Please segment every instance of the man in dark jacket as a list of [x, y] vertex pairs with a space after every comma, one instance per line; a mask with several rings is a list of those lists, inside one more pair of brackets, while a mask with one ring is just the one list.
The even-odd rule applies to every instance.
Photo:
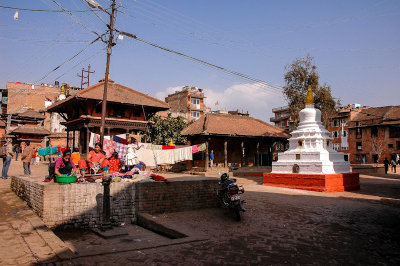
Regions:
[[387, 158], [385, 158], [384, 163], [385, 170], [385, 174], [387, 174], [388, 173], [389, 161]]

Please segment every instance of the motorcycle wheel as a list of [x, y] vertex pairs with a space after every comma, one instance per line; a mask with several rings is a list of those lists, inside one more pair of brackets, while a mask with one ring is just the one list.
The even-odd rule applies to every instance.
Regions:
[[236, 207], [235, 205], [234, 213], [236, 221], [241, 221], [241, 212], [240, 207], [238, 204]]

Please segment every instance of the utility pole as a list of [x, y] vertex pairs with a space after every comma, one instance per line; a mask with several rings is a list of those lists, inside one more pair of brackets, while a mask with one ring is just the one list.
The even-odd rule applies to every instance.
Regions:
[[102, 104], [102, 112], [100, 130], [100, 143], [104, 144], [103, 143], [104, 139], [105, 123], [105, 119], [107, 103], [107, 91], [108, 87], [109, 75], [110, 59], [112, 51], [112, 46], [114, 45], [113, 41], [114, 35], [114, 24], [116, 0], [112, 0], [112, 11], [110, 15], [110, 24], [106, 26], [110, 27], [109, 28], [109, 37], [107, 49], [107, 58], [105, 74], [104, 83], [103, 101]]
[[[90, 71], [91, 66], [89, 63], [88, 68], [88, 70], [85, 70], [85, 68], [82, 68], [81, 73], [82, 71], [81, 75], [77, 74], [78, 77], [81, 77], [81, 89], [83, 89], [83, 86], [86, 85], [87, 85], [88, 88], [90, 85], [90, 74], [92, 74], [96, 72], [94, 71]], [[87, 76], [84, 75], [84, 73], [87, 73]], [[84, 80], [85, 79], [88, 81], [84, 82]]]

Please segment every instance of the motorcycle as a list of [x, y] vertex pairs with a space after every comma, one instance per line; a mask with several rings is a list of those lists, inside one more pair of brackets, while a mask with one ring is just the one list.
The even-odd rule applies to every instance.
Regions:
[[244, 187], [236, 185], [236, 179], [230, 179], [228, 173], [223, 173], [225, 174], [220, 175], [220, 181], [217, 183], [220, 185], [220, 189], [218, 189], [217, 194], [218, 201], [221, 205], [230, 209], [234, 214], [237, 221], [241, 221], [241, 212], [246, 212], [242, 205], [246, 202], [241, 200], [241, 196], [244, 192]]

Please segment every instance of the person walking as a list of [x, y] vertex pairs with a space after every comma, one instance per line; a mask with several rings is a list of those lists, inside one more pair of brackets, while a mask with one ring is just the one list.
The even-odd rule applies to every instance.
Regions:
[[26, 146], [23, 151], [21, 158], [21, 159], [23, 162], [24, 174], [27, 175], [31, 175], [31, 171], [30, 166], [33, 154], [34, 154], [34, 150], [33, 149], [30, 145], [30, 141], [26, 141]]
[[8, 173], [9, 167], [11, 163], [12, 158], [14, 154], [13, 149], [13, 147], [10, 139], [7, 139], [5, 146], [6, 146], [6, 156], [2, 158], [3, 160], [2, 178], [5, 179], [9, 178], [8, 177]]
[[394, 159], [391, 160], [392, 172], [395, 173], [396, 173], [396, 163]]
[[17, 143], [15, 146], [15, 161], [18, 161], [18, 157], [20, 152], [21, 152], [20, 147]]
[[384, 163], [385, 170], [385, 174], [387, 174], [388, 173], [389, 161], [387, 158], [385, 158]]

